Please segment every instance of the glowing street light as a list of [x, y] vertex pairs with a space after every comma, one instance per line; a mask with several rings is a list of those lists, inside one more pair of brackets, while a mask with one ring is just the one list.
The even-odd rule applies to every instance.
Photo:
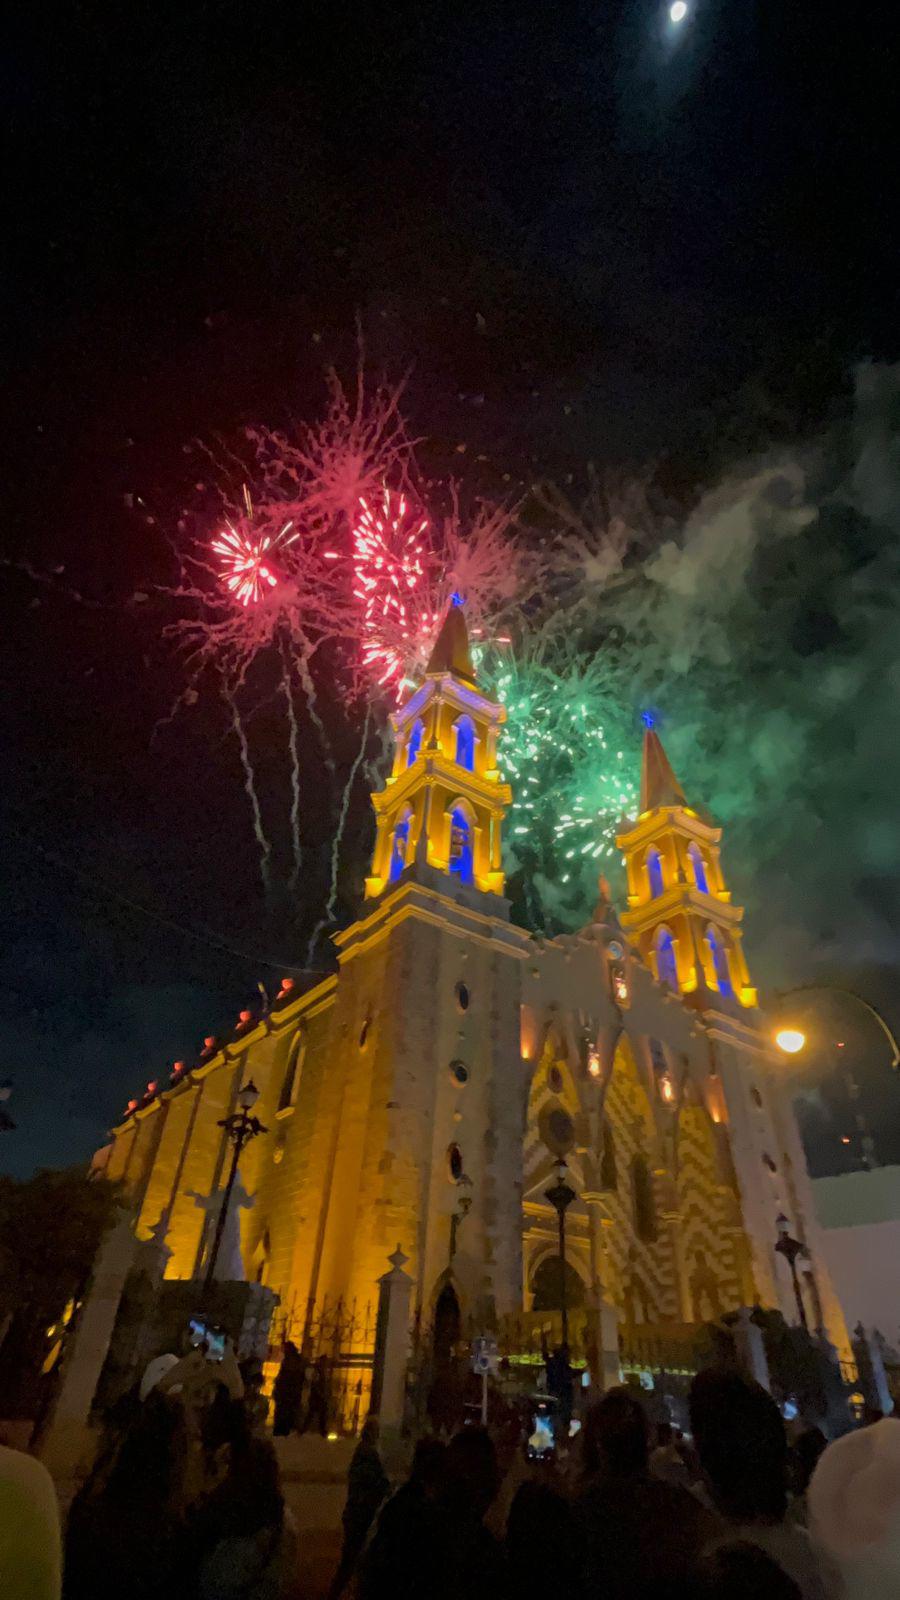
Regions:
[[785, 1053], [791, 1055], [799, 1053], [804, 1047], [806, 1043], [806, 1036], [800, 1029], [786, 1027], [778, 1030], [775, 1035], [775, 1042], [779, 1049]]
[[669, 9], [669, 16], [672, 23], [677, 25], [684, 21], [688, 12], [688, 6], [685, 0], [674, 0]]
[[[900, 1069], [900, 1044], [884, 1017], [878, 1009], [853, 990], [829, 983], [813, 984], [794, 987], [776, 994], [777, 1001], [783, 1002], [796, 996], [817, 993], [830, 994], [854, 1003], [864, 1009], [880, 1029], [891, 1050], [891, 1067], [895, 1070]], [[797, 1053], [807, 1041], [799, 1029], [785, 1027], [775, 1034], [775, 1041], [779, 1048], [790, 1054]], [[837, 1046], [843, 1049], [843, 1040]], [[789, 1039], [798, 1042], [784, 1042]]]

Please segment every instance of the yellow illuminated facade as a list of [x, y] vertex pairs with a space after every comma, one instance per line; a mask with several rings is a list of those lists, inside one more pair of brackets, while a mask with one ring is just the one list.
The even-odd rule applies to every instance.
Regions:
[[557, 1222], [545, 1193], [562, 1158], [577, 1196], [568, 1217], [569, 1306], [587, 1347], [597, 1306], [613, 1308], [624, 1329], [646, 1323], [663, 1332], [757, 1302], [793, 1312], [794, 1290], [776, 1248], [780, 1216], [809, 1248], [802, 1287], [810, 1320], [848, 1354], [846, 1329], [823, 1262], [800, 1140], [740, 951], [740, 910], [731, 903], [719, 861], [720, 831], [687, 801], [652, 730], [644, 742], [641, 814], [619, 841], [628, 867], [628, 905], [619, 919], [604, 884], [592, 920], [580, 931], [550, 939], [513, 924], [504, 891], [500, 834], [510, 795], [496, 765], [504, 713], [477, 685], [461, 607], [450, 609], [421, 682], [392, 718], [395, 757], [385, 787], [373, 796], [377, 834], [360, 917], [336, 936], [337, 971], [306, 990], [288, 979], [257, 1016], [242, 1012], [234, 1028], [132, 1103], [114, 1135], [107, 1171], [127, 1184], [141, 1236], [166, 1240], [171, 1278], [201, 1277], [210, 1241], [209, 1209], [197, 1201], [222, 1192], [230, 1151], [221, 1127], [248, 1077], [260, 1088], [257, 1114], [268, 1130], [241, 1157], [241, 1250], [245, 1274], [276, 1290], [289, 1327], [299, 1338], [314, 1308], [370, 1304], [398, 1242], [409, 1259], [414, 1325], [421, 1336], [450, 1298], [481, 1329], [508, 1318], [542, 1318], [558, 1287]]
[[741, 923], [744, 909], [732, 903], [720, 862], [721, 831], [689, 805], [654, 729], [648, 727], [644, 739], [639, 816], [633, 826], [616, 840], [625, 860], [628, 886], [627, 907], [621, 924], [658, 980], [705, 1009], [725, 1001], [754, 1009], [758, 994], [751, 984], [742, 947]]

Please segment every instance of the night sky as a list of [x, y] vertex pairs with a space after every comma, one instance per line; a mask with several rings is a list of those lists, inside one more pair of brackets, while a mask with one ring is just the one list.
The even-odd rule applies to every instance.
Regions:
[[[655, 0], [599, 4], [323, 6], [77, 6], [53, 26], [20, 13], [5, 42], [3, 91], [14, 161], [4, 223], [6, 352], [0, 738], [2, 1075], [14, 1078], [17, 1132], [3, 1137], [2, 1166], [17, 1171], [84, 1158], [131, 1094], [259, 999], [257, 987], [304, 963], [307, 936], [320, 911], [321, 878], [275, 916], [263, 908], [235, 753], [214, 708], [161, 727], [184, 683], [155, 612], [131, 598], [171, 579], [169, 534], [205, 472], [195, 440], [232, 445], [248, 422], [283, 425], [320, 407], [327, 362], [352, 370], [357, 315], [374, 370], [411, 371], [407, 411], [434, 470], [466, 470], [495, 493], [585, 465], [656, 462], [672, 494], [685, 500], [740, 453], [805, 435], [846, 409], [853, 366], [900, 357], [896, 255], [887, 241], [895, 199], [897, 10], [883, 3], [844, 13], [800, 0], [698, 0], [677, 33]], [[332, 823], [308, 752], [306, 838], [312, 863], [325, 859]], [[363, 805], [351, 819], [348, 853], [362, 861], [367, 823]], [[869, 973], [877, 998], [892, 1001], [893, 973]], [[353, 876], [342, 888], [342, 915], [352, 914]]]

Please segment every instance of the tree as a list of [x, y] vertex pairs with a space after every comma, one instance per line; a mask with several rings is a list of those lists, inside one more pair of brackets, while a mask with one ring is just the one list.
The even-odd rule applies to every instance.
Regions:
[[35, 1415], [41, 1391], [40, 1374], [53, 1344], [47, 1331], [61, 1324], [68, 1308], [83, 1298], [101, 1239], [113, 1219], [119, 1187], [100, 1177], [90, 1179], [82, 1168], [41, 1171], [23, 1182], [0, 1176], [0, 1407], [7, 1417]]

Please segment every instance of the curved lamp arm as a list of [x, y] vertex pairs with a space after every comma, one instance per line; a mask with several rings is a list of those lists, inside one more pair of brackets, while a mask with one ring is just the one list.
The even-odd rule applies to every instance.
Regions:
[[776, 991], [776, 999], [781, 1001], [800, 994], [818, 992], [837, 994], [852, 1000], [864, 1008], [875, 1021], [884, 1035], [891, 1049], [891, 1065], [894, 1070], [900, 1067], [900, 1047], [893, 1032], [880, 1012], [869, 1002], [856, 992], [843, 987], [826, 983], [813, 983], [794, 987], [784, 991]]

